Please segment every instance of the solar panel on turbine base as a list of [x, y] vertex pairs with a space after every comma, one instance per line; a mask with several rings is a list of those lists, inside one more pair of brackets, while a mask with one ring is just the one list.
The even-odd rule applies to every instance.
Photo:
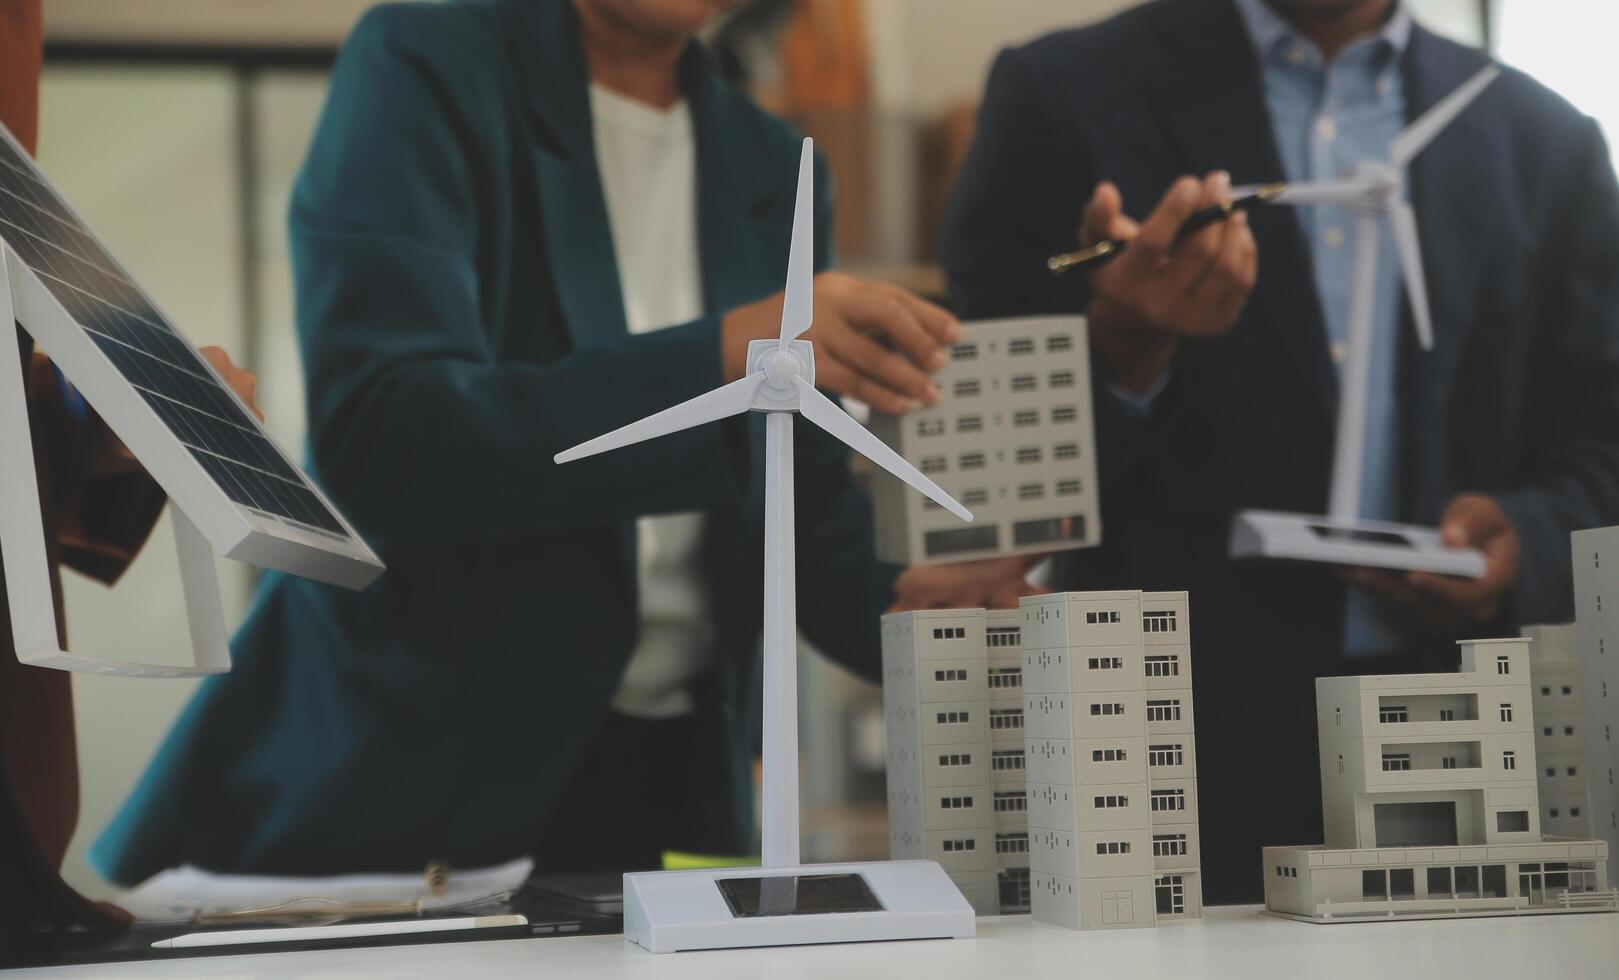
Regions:
[[[210, 558], [199, 550], [203, 541], [227, 558], [358, 589], [367, 586], [382, 572], [382, 563], [260, 425], [250, 411], [160, 311], [56, 191], [4, 127], [0, 125], [0, 320], [8, 310], [161, 486], [186, 520], [177, 522], [187, 599], [216, 605]], [[54, 651], [54, 623], [47, 627], [20, 596], [33, 593], [44, 576], [39, 523], [20, 366], [13, 357], [0, 359], [0, 448], [13, 479], [0, 478], [0, 528], [18, 650], [27, 659], [23, 633], [37, 646], [51, 637], [44, 660], [63, 667], [97, 663]], [[193, 639], [220, 640], [222, 624], [200, 623], [193, 608]], [[118, 669], [103, 663], [88, 669]]]

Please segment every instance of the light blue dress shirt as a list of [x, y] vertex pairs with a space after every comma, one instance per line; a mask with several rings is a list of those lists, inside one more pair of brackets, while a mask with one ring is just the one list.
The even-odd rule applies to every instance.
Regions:
[[[1259, 59], [1264, 94], [1285, 175], [1289, 181], [1325, 180], [1345, 175], [1364, 159], [1385, 159], [1391, 142], [1405, 125], [1405, 99], [1400, 64], [1413, 25], [1402, 3], [1379, 30], [1344, 47], [1331, 62], [1261, 0], [1235, 0]], [[1397, 520], [1399, 499], [1399, 440], [1396, 384], [1402, 291], [1398, 259], [1388, 222], [1383, 221], [1376, 279], [1377, 291], [1373, 308], [1373, 344], [1360, 516]], [[1313, 270], [1334, 363], [1341, 368], [1346, 349], [1348, 313], [1354, 261], [1356, 216], [1346, 208], [1324, 205], [1294, 208], [1313, 259]], [[1406, 646], [1404, 632], [1365, 595], [1351, 589], [1345, 629], [1345, 651], [1351, 655], [1394, 653]]]

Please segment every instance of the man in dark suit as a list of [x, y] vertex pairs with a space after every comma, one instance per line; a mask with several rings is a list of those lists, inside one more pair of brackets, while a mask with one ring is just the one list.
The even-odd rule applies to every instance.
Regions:
[[[963, 317], [1083, 311], [1090, 315], [1106, 542], [1064, 557], [1054, 569], [1058, 588], [1190, 589], [1194, 602], [1205, 896], [1212, 903], [1258, 899], [1260, 846], [1321, 839], [1312, 679], [1321, 675], [1453, 667], [1452, 640], [1572, 617], [1568, 532], [1619, 520], [1619, 207], [1609, 155], [1595, 124], [1526, 76], [1507, 70], [1408, 169], [1438, 340], [1433, 352], [1416, 349], [1394, 270], [1380, 270], [1378, 347], [1384, 367], [1372, 419], [1369, 515], [1439, 526], [1449, 541], [1484, 549], [1490, 566], [1482, 580], [1229, 561], [1229, 518], [1243, 507], [1324, 514], [1334, 431], [1336, 358], [1348, 288], [1336, 255], [1347, 250], [1333, 209], [1265, 209], [1169, 247], [1183, 217], [1240, 183], [1331, 177], [1355, 159], [1381, 155], [1393, 133], [1483, 67], [1488, 57], [1416, 26], [1397, 0], [1155, 0], [1096, 26], [1054, 34], [999, 56], [989, 81], [978, 131], [945, 226], [945, 258], [952, 294]], [[1045, 257], [1103, 237], [1136, 238], [1121, 260], [1090, 276], [1049, 276]]]

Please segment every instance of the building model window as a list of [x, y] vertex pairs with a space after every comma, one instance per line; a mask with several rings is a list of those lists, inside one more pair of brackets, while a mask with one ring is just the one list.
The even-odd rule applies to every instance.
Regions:
[[1146, 714], [1148, 722], [1165, 722], [1181, 720], [1181, 707], [1179, 699], [1170, 699], [1168, 700], [1151, 700], [1146, 702]]
[[1143, 611], [1143, 632], [1176, 632], [1176, 612], [1172, 610], [1166, 611]]
[[[1175, 655], [1150, 655], [1145, 658], [1145, 676], [1152, 677], [1167, 677], [1179, 675], [1179, 657]], [[1173, 621], [1171, 621], [1171, 629], [1173, 629]]]
[[1173, 789], [1169, 790], [1151, 790], [1150, 811], [1157, 812], [1184, 811], [1186, 808], [1185, 793], [1184, 789]]

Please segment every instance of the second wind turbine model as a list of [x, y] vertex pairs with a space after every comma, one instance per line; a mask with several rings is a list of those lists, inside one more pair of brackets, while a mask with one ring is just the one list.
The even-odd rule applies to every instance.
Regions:
[[762, 831], [762, 869], [730, 869], [626, 874], [624, 884], [625, 936], [652, 952], [730, 947], [923, 938], [964, 938], [974, 935], [973, 911], [940, 867], [931, 861], [801, 866], [799, 852], [798, 757], [796, 674], [797, 645], [793, 476], [793, 414], [801, 415], [969, 523], [972, 514], [814, 387], [813, 343], [798, 338], [813, 324], [813, 143], [803, 140], [780, 336], [751, 342], [743, 378], [557, 454], [560, 464], [751, 411], [766, 413], [763, 663], [764, 671]]
[[[1382, 218], [1389, 218], [1419, 344], [1431, 351], [1434, 337], [1414, 209], [1402, 196], [1404, 168], [1501, 73], [1491, 64], [1458, 87], [1407, 127], [1391, 142], [1387, 161], [1365, 160], [1345, 177], [1329, 181], [1290, 183], [1271, 200], [1277, 204], [1342, 206], [1356, 212], [1356, 249], [1347, 328], [1347, 354], [1340, 381], [1338, 418], [1328, 515], [1324, 518], [1259, 511], [1241, 511], [1233, 522], [1231, 549], [1235, 557], [1259, 556], [1424, 571], [1479, 577], [1485, 570], [1484, 556], [1475, 549], [1446, 547], [1434, 530], [1365, 519], [1359, 513], [1372, 356], [1374, 303], [1378, 284], [1376, 276]], [[1239, 198], [1253, 189], [1238, 189], [1231, 192]]]

